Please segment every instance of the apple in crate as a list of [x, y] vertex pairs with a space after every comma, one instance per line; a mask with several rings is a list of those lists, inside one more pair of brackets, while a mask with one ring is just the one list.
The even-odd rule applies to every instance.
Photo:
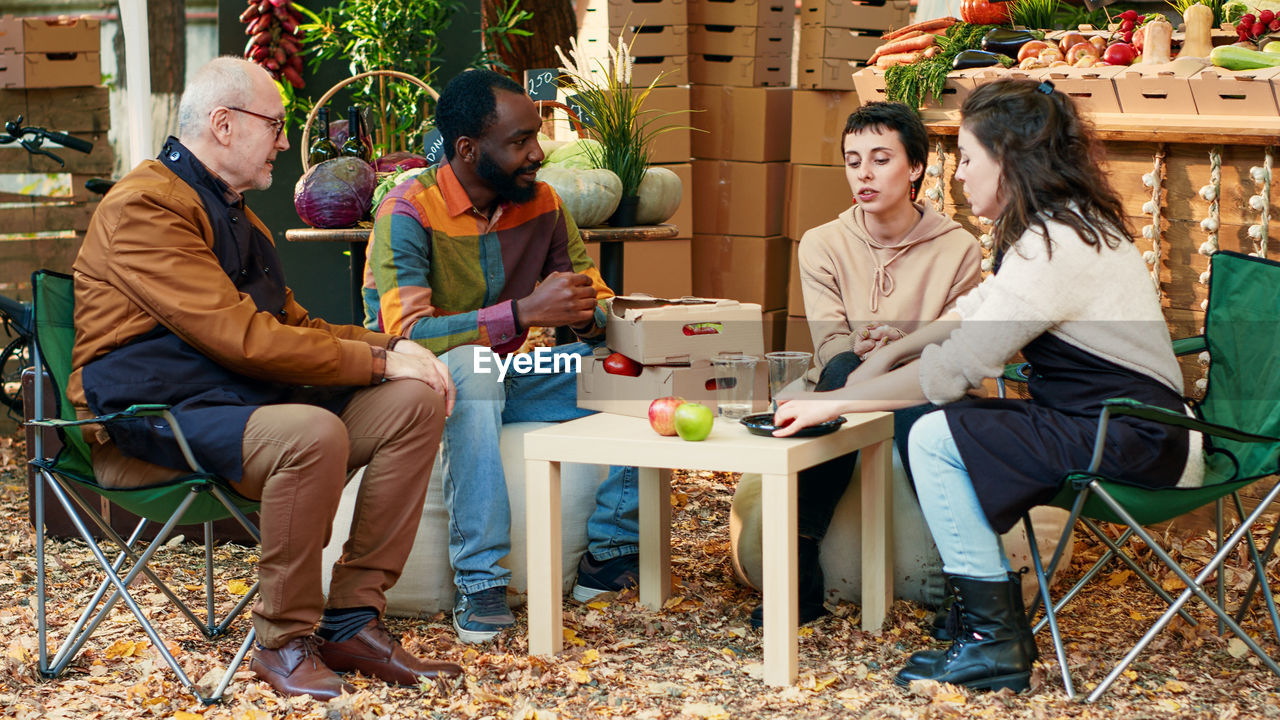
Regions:
[[613, 352], [604, 359], [603, 364], [603, 368], [606, 373], [633, 377], [637, 377], [643, 372], [643, 365], [628, 357], [619, 352]]
[[674, 415], [678, 407], [687, 402], [684, 398], [676, 396], [666, 396], [654, 400], [650, 405], [648, 411], [649, 422], [655, 432], [663, 436], [676, 436]]
[[706, 405], [692, 402], [685, 402], [676, 409], [674, 417], [675, 432], [685, 441], [702, 441], [711, 433], [714, 417], [712, 411]]

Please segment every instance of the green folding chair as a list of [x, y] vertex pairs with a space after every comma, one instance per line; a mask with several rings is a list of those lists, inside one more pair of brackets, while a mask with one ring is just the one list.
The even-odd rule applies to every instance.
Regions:
[[[34, 363], [50, 377], [60, 418], [44, 418], [44, 383], [35, 382], [35, 409], [30, 424], [58, 430], [64, 446], [52, 457], [46, 456], [42, 433], [38, 431], [28, 457], [39, 475], [33, 497], [36, 526], [37, 606], [40, 673], [49, 678], [60, 676], [118, 601], [124, 601], [154, 646], [188, 691], [207, 704], [219, 701], [254, 640], [251, 628], [214, 692], [203, 695], [181, 667], [129, 591], [140, 574], [146, 575], [209, 640], [223, 635], [257, 594], [257, 582], [219, 621], [215, 606], [212, 521], [234, 516], [257, 541], [261, 536], [247, 515], [258, 510], [258, 504], [232, 492], [224, 482], [198, 465], [177, 422], [164, 405], [135, 405], [120, 413], [80, 420], [64, 391], [72, 368], [74, 298], [72, 277], [47, 270], [33, 273], [35, 329]], [[94, 480], [89, 448], [78, 427], [90, 423], [109, 425], [116, 421], [157, 415], [169, 422], [192, 472], [162, 485], [129, 490], [105, 489]], [[49, 657], [46, 637], [48, 630], [45, 555], [45, 490], [57, 499], [106, 575], [53, 657]], [[175, 525], [203, 523], [205, 546], [205, 617], [200, 619], [147, 565], [155, 553], [164, 546]], [[91, 504], [75, 489], [87, 489], [142, 518], [127, 540], [121, 537]], [[93, 522], [121, 551], [109, 560], [92, 536], [85, 519]], [[139, 554], [140, 539], [150, 522], [163, 524], [153, 540]]]
[[[1207, 392], [1195, 408], [1195, 418], [1121, 397], [1106, 401], [1099, 417], [1096, 444], [1088, 470], [1067, 473], [1065, 486], [1050, 504], [1072, 511], [1047, 569], [1042, 565], [1029, 517], [1023, 516], [1041, 592], [1029, 611], [1033, 618], [1041, 601], [1047, 611], [1034, 630], [1049, 626], [1066, 693], [1075, 696], [1056, 613], [1112, 560], [1120, 560], [1169, 606], [1087, 697], [1089, 703], [1098, 699], [1176, 614], [1197, 625], [1183, 607], [1195, 595], [1217, 616], [1219, 634], [1229, 628], [1270, 670], [1280, 676], [1280, 665], [1239, 625], [1260, 590], [1276, 641], [1280, 643], [1280, 622], [1265, 571], [1279, 538], [1275, 530], [1260, 553], [1250, 532], [1258, 518], [1272, 506], [1280, 491], [1280, 384], [1280, 263], [1229, 252], [1218, 252], [1212, 258], [1212, 273], [1204, 335], [1175, 342], [1175, 349], [1183, 354], [1207, 350], [1210, 360]], [[1201, 488], [1152, 490], [1121, 483], [1099, 474], [1109, 418], [1123, 414], [1203, 432], [1206, 475]], [[1217, 552], [1193, 577], [1142, 527], [1170, 520], [1210, 503], [1216, 504]], [[1050, 597], [1049, 581], [1078, 523], [1107, 547], [1103, 555], [1056, 604]], [[1255, 569], [1253, 580], [1235, 613], [1227, 611], [1221, 563], [1243, 543]], [[1122, 549], [1132, 536], [1140, 538], [1186, 587], [1175, 599]], [[1247, 486], [1268, 479], [1271, 487], [1253, 511], [1246, 514], [1238, 492]], [[1223, 500], [1230, 495], [1241, 523], [1224, 541]], [[1120, 537], [1114, 539], [1098, 525], [1098, 520], [1126, 526]], [[1216, 601], [1203, 587], [1216, 574]], [[1016, 371], [1008, 371], [1004, 378], [1016, 380]]]

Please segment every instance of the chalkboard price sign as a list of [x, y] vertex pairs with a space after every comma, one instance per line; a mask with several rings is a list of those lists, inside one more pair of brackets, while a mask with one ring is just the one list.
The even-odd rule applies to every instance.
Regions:
[[535, 101], [556, 101], [557, 89], [557, 80], [560, 74], [559, 70], [555, 68], [528, 69], [525, 73], [525, 83], [528, 94]]
[[424, 140], [423, 153], [429, 164], [436, 164], [445, 161], [444, 144], [442, 133], [437, 129], [434, 128], [425, 135]]
[[594, 127], [594, 121], [588, 112], [581, 104], [577, 95], [565, 97], [565, 103], [577, 116], [583, 126], [590, 127]]

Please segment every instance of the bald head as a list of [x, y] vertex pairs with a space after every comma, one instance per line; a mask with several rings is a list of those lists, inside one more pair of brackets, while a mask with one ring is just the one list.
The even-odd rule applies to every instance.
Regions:
[[210, 114], [216, 107], [247, 107], [258, 85], [271, 82], [270, 77], [264, 69], [246, 60], [230, 56], [222, 56], [213, 60], [198, 70], [186, 87], [180, 101], [178, 119], [178, 135], [185, 142], [195, 139], [208, 131]]

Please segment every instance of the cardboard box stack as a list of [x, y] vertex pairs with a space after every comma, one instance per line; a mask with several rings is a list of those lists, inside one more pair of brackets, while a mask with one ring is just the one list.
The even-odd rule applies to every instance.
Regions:
[[910, 24], [912, 10], [908, 0], [803, 0], [801, 8], [801, 28], [798, 54], [797, 87], [811, 89], [854, 90], [852, 74], [862, 68], [881, 43], [881, 35], [886, 31]]
[[[643, 417], [647, 417], [648, 405], [656, 398], [673, 395], [717, 409], [716, 384], [711, 359], [722, 353], [738, 353], [759, 356], [763, 353], [760, 305], [724, 299], [695, 299], [675, 300], [636, 296], [622, 296], [611, 300], [606, 328], [606, 348], [597, 350], [595, 357], [585, 358], [577, 379], [579, 408]], [[609, 374], [604, 368], [604, 360], [613, 351], [644, 365], [638, 376]], [[767, 364], [759, 361], [756, 366], [753, 398], [754, 410], [765, 410], [768, 403], [768, 383]]]
[[784, 87], [789, 85], [793, 42], [794, 8], [791, 2], [783, 0], [689, 0], [691, 33], [691, 79], [695, 84], [724, 85], [747, 87]]
[[782, 226], [791, 123], [790, 86], [796, 14], [792, 0], [689, 0], [693, 117], [694, 192], [693, 289], [696, 296], [733, 298], [763, 307], [764, 352], [783, 348], [788, 258]]
[[38, 88], [95, 86], [101, 83], [99, 21], [85, 18], [66, 18], [52, 19], [0, 17], [0, 88]]
[[[609, 47], [616, 48], [619, 38], [629, 46], [634, 59], [632, 85], [637, 93], [654, 83], [643, 105], [654, 130], [662, 129], [651, 142], [649, 164], [666, 167], [681, 178], [684, 196], [675, 216], [665, 221], [681, 229], [678, 237], [668, 240], [636, 242], [625, 244], [623, 288], [628, 292], [642, 292], [659, 297], [679, 297], [692, 294], [690, 251], [692, 232], [692, 186], [689, 67], [689, 28], [687, 0], [588, 0], [580, 25], [578, 40], [579, 51], [594, 65], [607, 67]], [[598, 263], [598, 246], [588, 245], [589, 252]]]

